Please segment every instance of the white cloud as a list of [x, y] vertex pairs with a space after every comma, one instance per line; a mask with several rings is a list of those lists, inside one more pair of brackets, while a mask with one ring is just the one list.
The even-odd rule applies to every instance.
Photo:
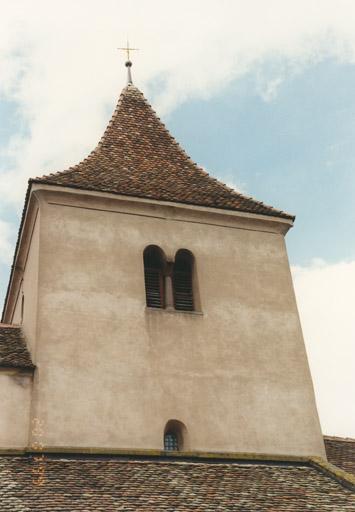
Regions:
[[22, 201], [27, 178], [63, 168], [78, 161], [96, 145], [125, 79], [125, 71], [117, 47], [123, 45], [128, 32], [133, 44], [142, 49], [134, 55], [134, 80], [151, 96], [153, 80], [160, 80], [161, 86], [152, 99], [161, 114], [192, 97], [208, 98], [239, 76], [262, 65], [265, 59], [282, 59], [288, 62], [281, 74], [276, 68], [272, 76], [264, 77], [256, 87], [267, 102], [274, 98], [286, 74], [330, 55], [345, 61], [355, 61], [355, 4], [348, 0], [301, 0], [297, 2], [282, 0], [248, 0], [192, 1], [182, 0], [176, 3], [160, 0], [124, 2], [120, 0], [105, 0], [101, 2], [86, 0], [51, 2], [44, 0], [13, 0], [9, 2], [2, 0], [0, 26], [0, 97], [17, 101], [29, 135], [15, 139], [15, 160], [0, 175], [0, 193], [9, 203], [19, 205]]
[[[234, 171], [228, 170], [224, 170], [223, 176], [214, 170], [213, 175], [216, 179], [223, 183], [228, 187], [242, 194], [247, 195], [247, 187], [246, 183], [239, 182], [235, 181], [238, 176], [238, 171], [234, 169]], [[209, 172], [208, 169], [204, 168], [205, 172]]]
[[221, 177], [216, 176], [218, 180], [225, 184], [228, 187], [233, 189], [242, 194], [247, 195], [246, 188], [245, 184], [244, 183], [240, 185], [238, 184], [234, 181], [227, 180], [227, 181]]
[[308, 267], [293, 267], [293, 273], [295, 288], [304, 335], [316, 393], [319, 412], [324, 433], [334, 435], [355, 437], [355, 409], [354, 405], [355, 373], [354, 369], [355, 351], [355, 261], [332, 264], [327, 264], [321, 260], [316, 260]]
[[284, 80], [281, 76], [275, 78], [271, 78], [260, 77], [257, 83], [257, 90], [260, 95], [265, 102], [269, 102], [275, 99], [277, 95], [279, 89]]
[[15, 228], [13, 225], [2, 220], [0, 220], [0, 264], [8, 265], [12, 261], [13, 251], [14, 249], [12, 241], [13, 239], [13, 235]]

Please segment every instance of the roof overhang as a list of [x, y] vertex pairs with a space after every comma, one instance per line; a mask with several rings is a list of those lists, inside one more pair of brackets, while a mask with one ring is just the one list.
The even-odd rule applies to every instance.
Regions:
[[20, 223], [17, 240], [14, 253], [13, 262], [11, 268], [10, 276], [4, 303], [1, 322], [9, 323], [13, 320], [9, 316], [9, 311], [11, 311], [16, 300], [19, 289], [19, 284], [21, 281], [23, 273], [26, 263], [33, 231], [38, 213], [39, 209], [39, 205], [36, 195], [31, 193], [32, 191], [32, 185], [30, 181], [29, 183], [26, 194], [24, 206]]
[[[205, 223], [209, 223], [212, 217], [223, 226], [228, 220], [229, 224], [234, 223], [236, 228], [240, 225], [247, 224], [255, 230], [278, 232], [285, 235], [290, 228], [293, 227], [294, 221], [291, 219], [275, 216], [250, 213], [229, 209], [225, 209], [201, 206], [185, 203], [165, 201], [147, 198], [118, 194], [110, 192], [104, 192], [76, 187], [46, 184], [32, 180], [32, 191], [42, 192], [53, 195], [56, 194], [66, 198], [72, 202], [74, 198], [78, 203], [80, 208], [80, 198], [85, 198], [85, 203], [90, 196], [97, 201], [102, 200], [117, 206], [119, 204], [130, 210], [134, 207], [144, 209], [148, 216], [154, 207], [155, 213], [160, 207], [162, 219], [169, 212], [170, 216], [174, 211], [177, 218], [179, 214], [187, 220], [189, 216], [191, 221], [198, 218], [203, 224], [203, 216], [206, 220]], [[151, 213], [151, 216], [156, 216], [156, 214]]]

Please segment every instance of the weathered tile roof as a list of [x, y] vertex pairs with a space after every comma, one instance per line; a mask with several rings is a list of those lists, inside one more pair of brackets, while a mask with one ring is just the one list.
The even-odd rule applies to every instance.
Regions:
[[337, 466], [343, 470], [355, 475], [355, 439], [325, 436], [324, 439], [327, 457], [329, 462]]
[[123, 91], [111, 120], [98, 146], [84, 161], [64, 171], [37, 178], [31, 181], [97, 191], [101, 191], [151, 199], [240, 211], [290, 219], [295, 219], [292, 215], [280, 211], [239, 193], [213, 178], [193, 162], [169, 133], [139, 90], [134, 85], [128, 85]]
[[12, 368], [33, 369], [34, 367], [29, 353], [26, 346], [20, 327], [2, 324], [0, 324], [0, 368], [6, 367], [7, 368]]
[[101, 457], [86, 455], [46, 455], [43, 460], [27, 456], [0, 456], [0, 510], [15, 512], [43, 510], [47, 512], [102, 511], [217, 511], [261, 512], [270, 511], [286, 512], [323, 511], [346, 512], [355, 510], [355, 494], [331, 478], [308, 466], [293, 466], [232, 463], [125, 459], [113, 456]]

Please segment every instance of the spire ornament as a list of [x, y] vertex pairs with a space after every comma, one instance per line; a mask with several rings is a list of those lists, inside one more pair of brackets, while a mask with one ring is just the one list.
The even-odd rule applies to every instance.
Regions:
[[140, 50], [137, 48], [130, 48], [128, 39], [127, 41], [127, 45], [126, 47], [118, 48], [118, 50], [125, 51], [126, 53], [127, 59], [125, 63], [125, 65], [127, 68], [127, 83], [128, 85], [132, 85], [133, 84], [131, 70], [132, 65], [132, 61], [130, 59], [130, 52]]

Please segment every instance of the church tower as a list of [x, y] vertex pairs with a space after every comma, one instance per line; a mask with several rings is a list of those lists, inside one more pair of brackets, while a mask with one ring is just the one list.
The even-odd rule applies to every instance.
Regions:
[[[30, 180], [2, 319], [26, 362], [0, 374], [6, 399], [0, 429], [1, 447], [28, 447], [34, 443], [33, 420], [42, 423], [41, 443], [47, 449], [169, 450], [286, 455], [324, 455], [324, 448], [284, 240], [295, 217], [245, 196], [217, 181], [191, 160], [167, 130], [137, 87], [130, 82], [123, 90], [107, 128], [96, 149], [80, 163], [64, 171]], [[20, 330], [13, 325], [21, 325], [27, 349], [22, 344]]]

